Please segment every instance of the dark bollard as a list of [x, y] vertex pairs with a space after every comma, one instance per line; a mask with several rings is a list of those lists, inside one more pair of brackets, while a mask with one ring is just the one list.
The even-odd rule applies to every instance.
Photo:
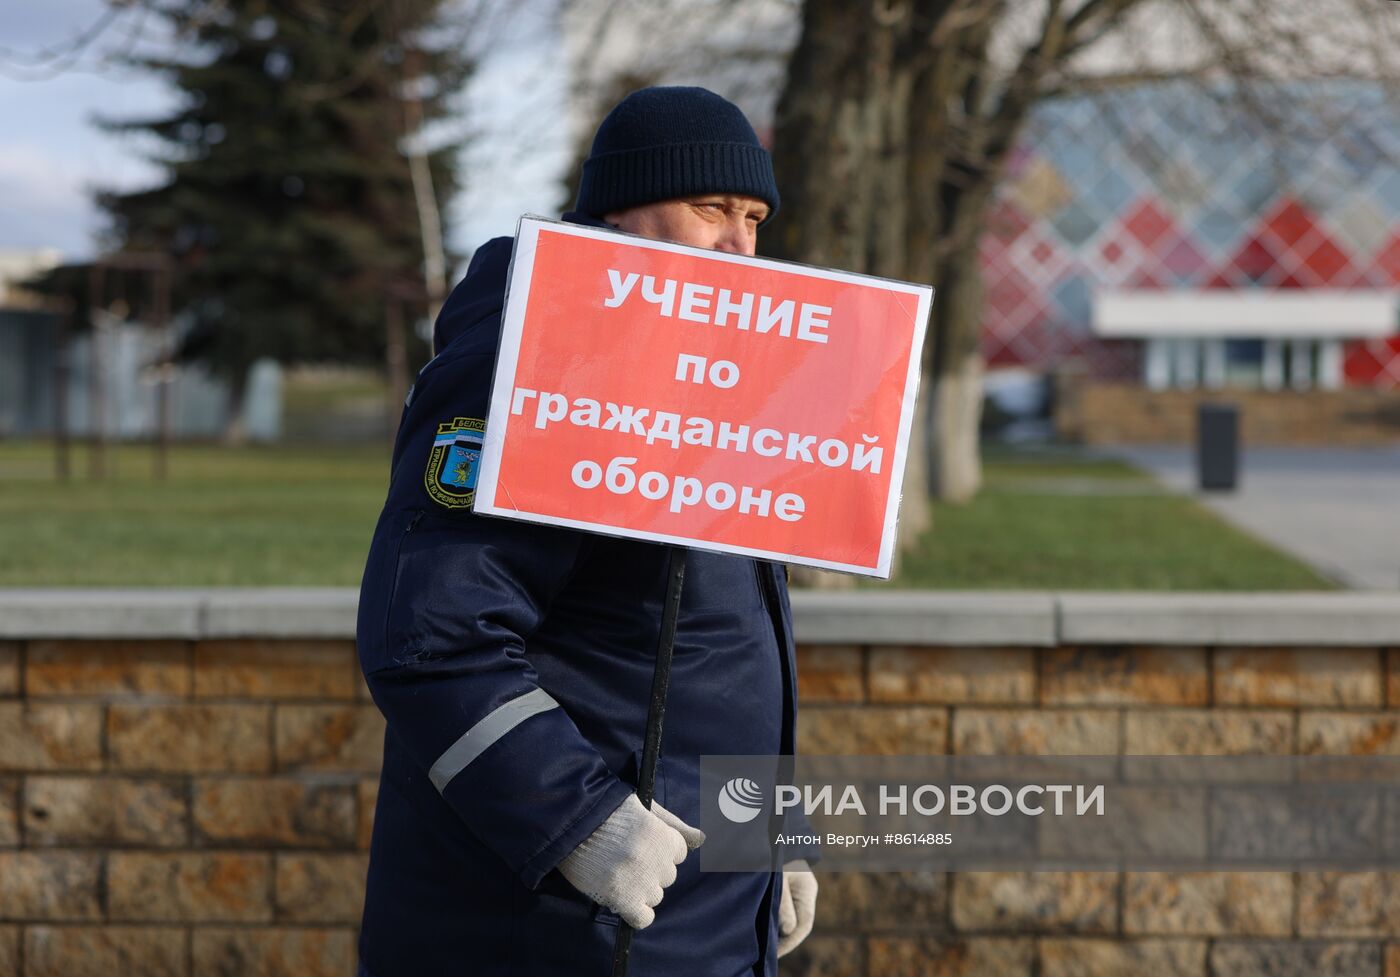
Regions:
[[1197, 471], [1199, 488], [1204, 491], [1233, 491], [1237, 484], [1239, 464], [1239, 411], [1234, 403], [1203, 403], [1198, 406], [1197, 425]]

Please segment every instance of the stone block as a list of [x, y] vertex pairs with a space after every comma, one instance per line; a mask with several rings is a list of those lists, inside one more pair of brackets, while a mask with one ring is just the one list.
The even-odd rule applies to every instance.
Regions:
[[859, 702], [865, 700], [864, 667], [862, 652], [859, 646], [803, 646], [796, 648], [798, 691], [800, 704], [826, 702]]
[[1128, 872], [1124, 882], [1123, 932], [1131, 935], [1194, 936], [1289, 936], [1293, 901], [1293, 878], [1289, 872]]
[[[1105, 864], [1103, 859], [1116, 855], [1131, 859], [1144, 859], [1170, 865], [1184, 859], [1207, 859], [1210, 844], [1207, 789], [1200, 787], [1134, 785], [1108, 789], [1110, 818], [1036, 817], [1039, 858], [1060, 860], [1062, 864]], [[1092, 767], [1086, 762], [1076, 768], [1081, 779], [1092, 778]], [[1070, 795], [1066, 795], [1064, 811], [1074, 811]]]
[[183, 784], [172, 780], [140, 779], [121, 777], [75, 777], [31, 776], [26, 782], [22, 812], [27, 846], [115, 846], [176, 847], [188, 843], [186, 790]]
[[1400, 707], [1400, 647], [1394, 647], [1386, 650], [1385, 655], [1386, 679], [1386, 704], [1392, 708]]
[[1382, 704], [1382, 663], [1378, 650], [1363, 648], [1263, 648], [1255, 649], [1221, 648], [1216, 651], [1214, 661], [1214, 697], [1217, 705], [1378, 707]]
[[194, 684], [196, 696], [201, 698], [320, 699], [348, 700], [355, 698], [359, 681], [359, 666], [353, 641], [201, 641], [195, 648]]
[[1114, 755], [1120, 752], [1119, 719], [1115, 712], [1108, 710], [1052, 710], [967, 708], [956, 710], [953, 722], [953, 749], [956, 754], [979, 755], [1073, 755], [1096, 756]]
[[944, 926], [948, 897], [948, 874], [939, 871], [875, 872], [839, 872], [825, 873], [818, 871], [819, 890], [817, 926], [831, 932], [865, 932], [889, 929], [911, 929], [923, 931]]
[[1291, 753], [1293, 746], [1293, 725], [1291, 713], [1280, 711], [1182, 709], [1129, 711], [1125, 718], [1124, 752], [1129, 755], [1270, 755]]
[[[1040, 966], [1039, 977], [1206, 977], [1206, 940], [1145, 939], [1133, 940], [1087, 938], [1046, 937], [1039, 940]], [[1213, 971], [1219, 974], [1231, 972]]]
[[1212, 974], [1233, 977], [1354, 977], [1380, 973], [1381, 961], [1380, 944], [1372, 942], [1333, 942], [1297, 940], [1293, 941], [1216, 941], [1211, 947], [1209, 959]]
[[11, 925], [0, 925], [0, 974], [13, 975], [19, 975], [21, 964], [20, 959], [21, 927]]
[[1034, 944], [1032, 940], [998, 937], [942, 937], [928, 936], [874, 936], [868, 940], [869, 974], [881, 977], [1032, 977], [1034, 962]]
[[944, 704], [951, 705], [1032, 703], [1035, 695], [1035, 652], [1028, 648], [887, 648], [872, 648], [870, 666], [871, 700], [879, 702]]
[[1353, 713], [1303, 711], [1299, 718], [1299, 753], [1309, 755], [1338, 756], [1400, 756], [1400, 712]]
[[351, 929], [266, 928], [232, 929], [210, 927], [195, 929], [193, 935], [193, 977], [352, 977], [356, 969], [357, 954], [354, 933]]
[[21, 687], [20, 677], [21, 643], [12, 641], [0, 641], [0, 697], [12, 697], [18, 695]]
[[1304, 936], [1339, 937], [1382, 937], [1400, 934], [1400, 873], [1369, 871], [1344, 872], [1334, 871], [1319, 872], [1299, 872], [1298, 932]]
[[358, 827], [357, 846], [363, 850], [369, 850], [371, 843], [374, 817], [378, 793], [378, 781], [367, 781], [358, 783]]
[[300, 770], [357, 772], [375, 773], [380, 770], [384, 732], [384, 719], [375, 706], [367, 705], [278, 705], [276, 713], [276, 760], [279, 771]]
[[48, 922], [96, 920], [101, 917], [100, 892], [101, 855], [88, 852], [17, 852], [0, 852], [0, 920], [27, 920]]
[[213, 772], [262, 773], [271, 769], [270, 733], [271, 706], [247, 704], [192, 704], [145, 706], [115, 704], [109, 707], [107, 728], [110, 763], [115, 769], [202, 773]]
[[18, 778], [0, 777], [0, 848], [18, 846], [20, 838], [20, 802], [19, 798], [20, 782]]
[[117, 921], [184, 922], [270, 922], [273, 914], [270, 900], [272, 868], [270, 855], [247, 853], [182, 853], [112, 852], [108, 857], [108, 905], [110, 918]]
[[122, 696], [183, 697], [189, 694], [191, 682], [189, 648], [185, 642], [173, 641], [112, 640], [108, 641], [33, 641], [28, 645], [25, 673], [26, 694], [31, 697], [54, 696], [100, 696], [105, 698]]
[[273, 847], [347, 847], [355, 844], [358, 811], [357, 785], [350, 783], [317, 783], [285, 778], [200, 779], [193, 786], [193, 826], [199, 840], [217, 845], [247, 845]]
[[188, 977], [187, 935], [183, 929], [171, 927], [87, 926], [30, 926], [25, 933], [25, 977], [115, 977], [120, 974], [135, 977]]
[[1384, 965], [1383, 977], [1400, 977], [1400, 943], [1390, 943], [1385, 946], [1384, 957]]
[[781, 960], [782, 977], [866, 977], [865, 952], [864, 941], [856, 937], [846, 936], [828, 936], [814, 930], [804, 941]]
[[1143, 646], [1111, 646], [1094, 648], [1068, 648], [1047, 650], [1040, 654], [1041, 703], [1047, 705], [1137, 705], [1204, 706], [1209, 702], [1209, 676], [1206, 649], [1197, 647]]
[[996, 872], [959, 872], [952, 876], [952, 919], [954, 928], [961, 931], [1056, 932], [1109, 933], [1116, 931], [1118, 924], [1118, 875], [1112, 872]]
[[863, 707], [830, 706], [804, 708], [799, 711], [797, 726], [798, 755], [934, 755], [946, 753], [948, 722], [946, 709], [931, 707]]
[[358, 925], [363, 911], [368, 857], [362, 854], [297, 854], [277, 854], [275, 873], [275, 902], [278, 920], [284, 922]]
[[98, 770], [102, 765], [101, 723], [102, 707], [94, 704], [62, 703], [35, 704], [12, 701], [0, 703], [0, 771]]
[[1371, 866], [1387, 847], [1383, 799], [1369, 788], [1361, 791], [1331, 788], [1292, 791], [1288, 803], [1280, 803], [1276, 793], [1250, 784], [1241, 788], [1223, 785], [1211, 791], [1209, 803], [1210, 851], [1216, 865], [1239, 864], [1241, 859], [1260, 867], [1285, 868], [1292, 859], [1320, 859], [1325, 864], [1345, 863], [1357, 867]]

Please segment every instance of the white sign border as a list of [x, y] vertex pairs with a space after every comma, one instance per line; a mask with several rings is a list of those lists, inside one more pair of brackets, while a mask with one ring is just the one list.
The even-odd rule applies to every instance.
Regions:
[[[908, 447], [921, 372], [921, 356], [934, 290], [928, 286], [768, 258], [731, 254], [526, 214], [519, 219], [510, 266], [480, 463], [472, 510], [476, 514], [546, 525], [555, 525], [624, 538], [665, 543], [725, 554], [735, 554], [885, 579], [890, 576]], [[528, 296], [539, 232], [545, 229], [590, 239], [611, 240], [624, 236], [630, 243], [647, 248], [819, 278], [857, 284], [877, 282], [889, 291], [902, 292], [918, 299], [914, 327], [878, 559], [874, 567], [840, 563], [798, 555], [546, 515], [498, 505], [499, 471], [517, 371], [527, 303], [511, 300], [512, 295]]]

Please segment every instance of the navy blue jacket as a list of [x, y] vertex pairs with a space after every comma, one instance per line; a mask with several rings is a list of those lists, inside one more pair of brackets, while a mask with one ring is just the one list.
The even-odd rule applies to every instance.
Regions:
[[[387, 501], [376, 529], [362, 584], [357, 639], [361, 667], [387, 726], [360, 943], [361, 973], [374, 977], [608, 975], [618, 917], [572, 888], [555, 867], [636, 788], [664, 591], [664, 546], [474, 515], [469, 504], [495, 357], [511, 239], [498, 237], [480, 249], [438, 317], [435, 357], [418, 375], [397, 434]], [[703, 754], [792, 754], [796, 697], [791, 615], [783, 569], [769, 562], [691, 550], [686, 574], [655, 793], [657, 801], [691, 824], [700, 824], [699, 757]], [[775, 975], [780, 872], [700, 873], [696, 852], [680, 867], [650, 926], [635, 933], [630, 972], [635, 977]], [[818, 855], [804, 850], [783, 853], [784, 860]]]

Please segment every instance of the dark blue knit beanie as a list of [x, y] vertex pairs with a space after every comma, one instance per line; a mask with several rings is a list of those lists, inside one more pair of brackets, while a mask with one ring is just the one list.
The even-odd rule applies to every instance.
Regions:
[[584, 162], [575, 210], [596, 217], [634, 206], [688, 196], [717, 193], [752, 195], [770, 204], [769, 219], [778, 211], [779, 199], [771, 158], [740, 109], [719, 95], [700, 87], [665, 86], [644, 88], [629, 95], [610, 111], [598, 128], [588, 157]]

